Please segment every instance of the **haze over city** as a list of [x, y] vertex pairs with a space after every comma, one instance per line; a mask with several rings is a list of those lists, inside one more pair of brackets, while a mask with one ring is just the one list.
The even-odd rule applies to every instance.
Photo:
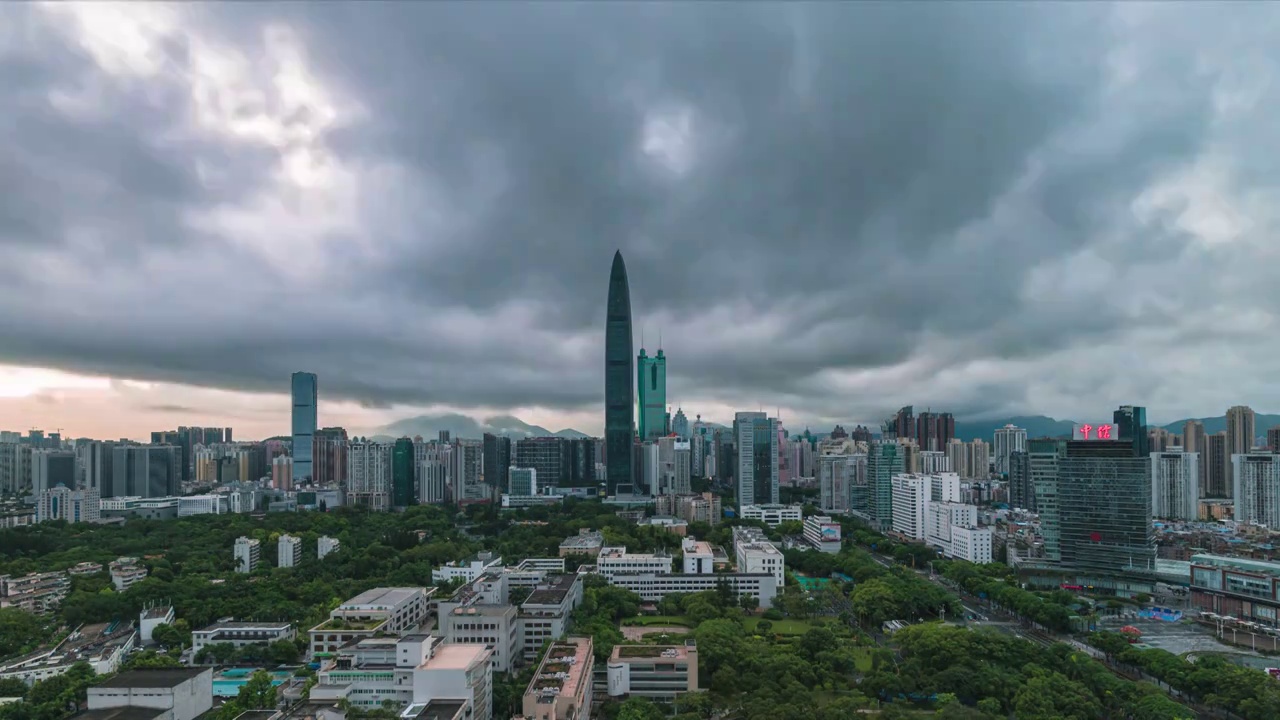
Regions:
[[723, 423], [741, 409], [778, 410], [789, 428], [877, 422], [905, 403], [947, 409], [959, 419], [1034, 414], [1085, 420], [1126, 401], [1148, 406], [1154, 423], [1213, 414], [1242, 401], [1262, 411], [1280, 406], [1280, 393], [1261, 371], [1276, 355], [1274, 161], [1264, 149], [1274, 135], [1276, 6], [1105, 4], [754, 5], [126, 4], [9, 4], [0, 7], [0, 93], [9, 121], [0, 125], [0, 408], [0, 427], [63, 427], [66, 436], [131, 437], [189, 422], [234, 426], [247, 438], [288, 433], [288, 374], [308, 369], [321, 377], [324, 423], [369, 431], [418, 413], [512, 414], [531, 424], [602, 434], [605, 273], [615, 248], [628, 258], [636, 345], [667, 350], [669, 404]]

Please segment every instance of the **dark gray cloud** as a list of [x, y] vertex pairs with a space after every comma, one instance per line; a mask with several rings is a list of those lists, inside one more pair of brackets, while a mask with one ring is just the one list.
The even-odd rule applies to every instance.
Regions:
[[870, 418], [912, 401], [969, 413], [1042, 412], [1064, 415], [1123, 402], [1169, 403], [1169, 414], [1204, 412], [1241, 400], [1251, 384], [1164, 394], [1151, 378], [1195, 379], [1212, 356], [1211, 316], [1242, 312], [1271, 286], [1245, 269], [1232, 284], [1221, 272], [1268, 248], [1266, 197], [1277, 167], [1239, 134], [1274, 135], [1273, 125], [1247, 119], [1278, 104], [1275, 89], [1247, 79], [1276, 67], [1267, 34], [1278, 13], [1261, 5], [1224, 20], [1199, 7], [1086, 4], [577, 4], [285, 4], [106, 7], [88, 22], [77, 8], [0, 8], [0, 106], [11, 108], [0, 128], [0, 362], [253, 391], [281, 390], [293, 369], [318, 371], [325, 394], [380, 409], [394, 404], [579, 409], [601, 402], [603, 299], [613, 248], [624, 249], [638, 327], [651, 347], [660, 331], [670, 358], [670, 395], [688, 408], [780, 405], [805, 418]]

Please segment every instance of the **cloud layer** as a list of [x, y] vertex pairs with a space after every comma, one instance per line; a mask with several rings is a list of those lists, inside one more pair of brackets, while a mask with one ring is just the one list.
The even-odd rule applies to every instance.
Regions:
[[603, 305], [612, 250], [621, 247], [628, 263], [639, 335], [651, 349], [660, 333], [669, 358], [669, 397], [687, 410], [780, 407], [792, 418], [873, 420], [901, 404], [929, 405], [969, 416], [1021, 412], [1084, 417], [1123, 402], [1146, 403], [1154, 417], [1215, 413], [1235, 402], [1275, 408], [1280, 396], [1260, 371], [1276, 353], [1276, 144], [1278, 10], [1272, 6], [1045, 4], [315, 4], [119, 4], [0, 5], [0, 363], [247, 392], [282, 391], [294, 369], [318, 372], [325, 397], [383, 407], [527, 408], [579, 418], [602, 404]]

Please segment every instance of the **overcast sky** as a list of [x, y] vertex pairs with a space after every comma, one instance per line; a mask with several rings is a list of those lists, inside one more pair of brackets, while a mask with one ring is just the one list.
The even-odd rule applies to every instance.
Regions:
[[629, 269], [637, 346], [666, 346], [671, 404], [724, 421], [734, 409], [780, 408], [786, 425], [874, 422], [905, 403], [968, 417], [1034, 413], [1088, 419], [1123, 403], [1145, 404], [1153, 422], [1216, 413], [1241, 402], [1261, 411], [1280, 408], [1277, 259], [1280, 4], [701, 4], [293, 3], [0, 5], [0, 428], [62, 427], [68, 435], [130, 436], [181, 424], [237, 425], [242, 437], [288, 432], [288, 374], [304, 368], [320, 375], [321, 422], [365, 429], [420, 412], [511, 413], [533, 423], [599, 432], [602, 426], [604, 301], [612, 252], [621, 247]]

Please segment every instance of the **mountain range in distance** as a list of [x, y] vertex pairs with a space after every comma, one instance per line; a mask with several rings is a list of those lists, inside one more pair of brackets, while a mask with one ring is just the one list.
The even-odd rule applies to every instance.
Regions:
[[[440, 431], [448, 431], [452, 437], [477, 439], [488, 433], [512, 438], [545, 437], [582, 438], [590, 435], [571, 428], [552, 431], [544, 427], [526, 423], [515, 416], [501, 415], [480, 420], [463, 414], [423, 415], [402, 419], [374, 431], [373, 437], [379, 439], [421, 436], [428, 439], [438, 437]], [[956, 422], [956, 437], [967, 442], [977, 437], [992, 442], [995, 430], [1009, 424], [1026, 429], [1029, 437], [1070, 437], [1075, 421], [1036, 415]], [[1173, 433], [1181, 434], [1187, 420], [1197, 420], [1203, 423], [1206, 434], [1213, 434], [1227, 429], [1225, 415], [1213, 417], [1191, 418], [1160, 426]], [[1255, 433], [1260, 436], [1269, 428], [1280, 426], [1280, 414], [1255, 414]], [[831, 429], [813, 427], [812, 432], [826, 434]], [[787, 428], [793, 435], [803, 432], [804, 428]], [[708, 422], [710, 426], [722, 428], [726, 426]], [[1109, 415], [1102, 420], [1109, 420]]]

